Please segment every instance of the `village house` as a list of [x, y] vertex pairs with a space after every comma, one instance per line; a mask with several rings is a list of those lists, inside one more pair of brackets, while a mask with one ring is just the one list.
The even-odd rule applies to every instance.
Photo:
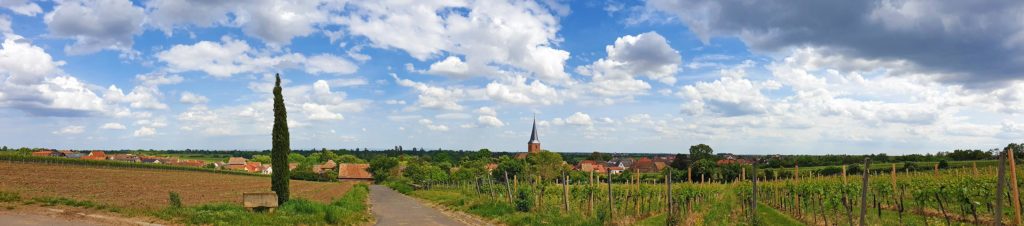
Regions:
[[[267, 164], [263, 165], [264, 168], [261, 172], [261, 174], [272, 174], [273, 172], [272, 164]], [[292, 171], [297, 168], [298, 164], [299, 163], [290, 163], [288, 164], [289, 168], [289, 171]]]
[[489, 174], [490, 173], [494, 170], [497, 169], [498, 165], [499, 164], [493, 163], [488, 163], [485, 167], [485, 168]]
[[634, 162], [635, 162], [633, 158], [625, 157], [615, 157], [608, 161], [607, 160], [606, 166], [609, 167], [620, 167], [624, 169], [628, 169], [633, 166]]
[[575, 170], [585, 172], [589, 172], [604, 173], [607, 169], [604, 164], [599, 163], [594, 160], [585, 160], [581, 161], [576, 165], [574, 167]]
[[328, 161], [322, 164], [318, 164], [313, 166], [312, 168], [312, 172], [317, 173], [323, 173], [328, 171], [332, 171], [338, 166], [337, 163], [332, 160], [328, 160]]
[[103, 151], [91, 151], [88, 155], [80, 157], [82, 158], [80, 159], [93, 160], [105, 160], [108, 158], [107, 157]]
[[342, 181], [360, 181], [373, 182], [373, 178], [372, 174], [368, 170], [369, 164], [342, 163], [343, 164], [338, 165], [338, 179]]
[[612, 174], [618, 174], [622, 173], [625, 169], [626, 168], [620, 167], [608, 167], [607, 170]]
[[638, 159], [634, 164], [633, 169], [641, 173], [654, 173], [659, 172], [668, 166], [665, 162], [655, 161], [646, 157]]
[[258, 162], [247, 162], [244, 167], [244, 170], [251, 173], [258, 173], [263, 171], [264, 169], [262, 163]]

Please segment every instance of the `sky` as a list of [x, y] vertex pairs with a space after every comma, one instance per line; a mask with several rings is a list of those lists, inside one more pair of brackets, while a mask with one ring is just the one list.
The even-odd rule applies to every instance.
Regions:
[[41, 147], [65, 149], [270, 149], [273, 75], [281, 74], [293, 149], [405, 147], [524, 152], [535, 116], [543, 149], [562, 152], [680, 153], [701, 142], [720, 152], [751, 154], [907, 154], [1004, 147], [1024, 134], [1024, 1], [830, 0], [770, 1], [657, 0], [639, 1], [459, 1], [352, 1], [60, 0], [50, 1], [0, 0], [0, 142], [8, 147]]

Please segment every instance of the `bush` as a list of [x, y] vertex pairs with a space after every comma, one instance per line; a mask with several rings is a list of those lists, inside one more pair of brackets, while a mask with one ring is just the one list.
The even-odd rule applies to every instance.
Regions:
[[153, 214], [165, 220], [177, 220], [188, 225], [357, 225], [370, 219], [366, 202], [368, 195], [368, 186], [359, 183], [342, 197], [328, 204], [301, 199], [293, 199], [281, 205], [278, 211], [270, 214], [250, 212], [237, 203], [206, 204], [194, 207], [174, 208], [167, 208]]
[[0, 202], [13, 202], [20, 201], [21, 199], [20, 195], [18, 193], [8, 192], [0, 192]]
[[180, 208], [182, 207], [182, 203], [179, 194], [175, 192], [170, 192], [169, 195], [169, 203], [172, 208]]
[[291, 179], [296, 180], [314, 181], [333, 182], [337, 181], [336, 173], [332, 174], [327, 173], [321, 174], [314, 173], [310, 171], [300, 170], [296, 170], [291, 172], [290, 177]]
[[401, 178], [403, 179], [398, 179], [385, 182], [385, 185], [392, 189], [396, 190], [400, 193], [408, 195], [409, 194], [414, 190], [413, 186], [411, 185], [409, 180], [407, 179]]
[[528, 212], [533, 205], [533, 199], [530, 190], [525, 188], [520, 188], [514, 202], [516, 210], [523, 212]]

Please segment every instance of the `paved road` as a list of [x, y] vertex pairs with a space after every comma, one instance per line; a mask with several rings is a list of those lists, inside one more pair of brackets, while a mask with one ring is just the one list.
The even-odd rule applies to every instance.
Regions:
[[377, 221], [376, 225], [388, 226], [395, 225], [466, 225], [445, 215], [438, 210], [423, 204], [419, 201], [415, 199], [404, 195], [384, 186], [378, 185], [372, 185], [370, 188], [370, 201], [373, 213]]
[[0, 225], [11, 226], [95, 226], [100, 225], [91, 222], [81, 221], [71, 221], [69, 220], [51, 216], [35, 215], [13, 214], [0, 214]]

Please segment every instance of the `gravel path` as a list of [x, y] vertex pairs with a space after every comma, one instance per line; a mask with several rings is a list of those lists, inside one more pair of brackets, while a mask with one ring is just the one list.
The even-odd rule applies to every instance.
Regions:
[[13, 226], [85, 226], [89, 226], [102, 225], [91, 222], [81, 221], [73, 221], [52, 216], [17, 214], [5, 214], [0, 214], [0, 225]]
[[378, 185], [372, 185], [370, 188], [370, 202], [372, 207], [372, 211], [377, 221], [376, 225], [388, 226], [393, 225], [467, 225], [449, 217], [438, 210], [428, 206], [413, 198], [404, 195], [384, 186]]

